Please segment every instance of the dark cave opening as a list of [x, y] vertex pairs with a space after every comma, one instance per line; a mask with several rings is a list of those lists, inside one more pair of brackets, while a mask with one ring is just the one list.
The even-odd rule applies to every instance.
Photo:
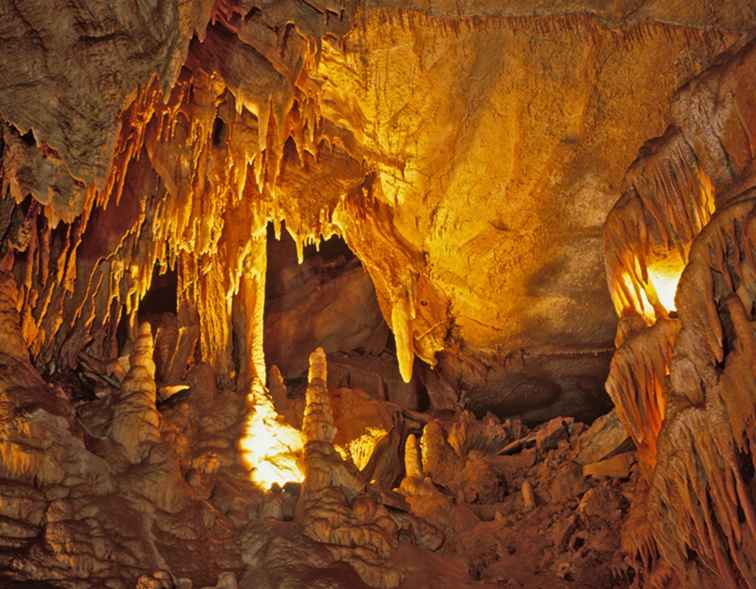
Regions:
[[[139, 303], [136, 316], [137, 324], [147, 321], [153, 324], [153, 328], [166, 316], [176, 316], [177, 312], [178, 275], [175, 269], [168, 268], [161, 272], [160, 264], [156, 264], [153, 271], [150, 287], [145, 295]], [[127, 342], [133, 335], [131, 333], [130, 318], [123, 305], [115, 335], [118, 350], [123, 350]]]
[[161, 272], [161, 268], [156, 264], [153, 273], [151, 284], [149, 289], [140, 303], [138, 313], [138, 318], [140, 322], [167, 313], [177, 314], [177, 297], [178, 281], [177, 270], [168, 268]]
[[342, 387], [363, 389], [375, 398], [388, 399], [408, 409], [428, 408], [428, 394], [416, 378], [408, 384], [401, 381], [391, 332], [382, 315], [370, 277], [344, 240], [337, 236], [321, 242], [319, 249], [311, 245], [305, 246], [302, 264], [297, 263], [296, 243], [283, 226], [280, 240], [276, 239], [273, 225], [268, 225], [264, 351], [268, 368], [276, 364], [293, 395], [303, 391], [306, 381], [308, 354], [321, 345], [328, 355], [329, 369], [328, 375], [329, 387], [336, 388]]
[[153, 270], [150, 287], [145, 295], [141, 300], [136, 311], [136, 322], [132, 324], [132, 317], [127, 313], [125, 305], [122, 306], [118, 323], [115, 332], [115, 352], [119, 353], [128, 349], [127, 343], [135, 337], [134, 328], [143, 322], [148, 322], [152, 325], [153, 335], [160, 326], [176, 325], [178, 304], [178, 275], [175, 269], [168, 268], [163, 271], [158, 263]]

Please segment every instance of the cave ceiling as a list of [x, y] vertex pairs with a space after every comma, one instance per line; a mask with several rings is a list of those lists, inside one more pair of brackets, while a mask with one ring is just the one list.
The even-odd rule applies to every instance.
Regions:
[[[3, 184], [19, 203], [30, 193], [43, 213], [32, 247], [57, 249], [59, 268], [41, 268], [40, 255], [26, 255], [26, 297], [35, 309], [24, 318], [25, 336], [39, 358], [48, 361], [62, 348], [72, 357], [91, 337], [92, 326], [116, 324], [114, 300], [133, 308], [148, 289], [154, 262], [179, 266], [184, 316], [199, 312], [212, 296], [227, 303], [202, 328], [203, 354], [228, 369], [231, 340], [230, 301], [259, 258], [266, 220], [285, 221], [298, 246], [340, 233], [371, 276], [384, 317], [394, 333], [402, 375], [409, 380], [415, 355], [465, 392], [474, 406], [518, 414], [556, 404], [563, 413], [584, 411], [583, 397], [599, 397], [613, 347], [615, 316], [604, 278], [601, 225], [623, 189], [623, 175], [646, 140], [663, 134], [673, 120], [671, 104], [680, 87], [745, 40], [755, 18], [752, 3], [585, 2], [430, 3], [378, 2], [244, 2], [234, 1], [77, 6], [64, 2], [4, 2], [0, 113], [6, 122]], [[79, 322], [65, 341], [51, 330], [54, 309], [64, 309]], [[62, 289], [35, 282], [38, 271], [53, 275]]]
[[215, 588], [454, 589], [477, 587], [756, 589], [756, 7], [752, 0], [164, 0], [0, 0], [0, 587], [33, 582], [66, 589], [189, 589], [218, 582]]

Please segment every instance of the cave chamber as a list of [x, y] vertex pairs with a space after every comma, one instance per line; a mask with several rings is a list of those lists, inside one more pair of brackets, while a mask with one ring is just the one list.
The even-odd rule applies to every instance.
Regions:
[[0, 1], [0, 544], [0, 587], [83, 589], [419, 589], [510, 588], [756, 589], [756, 40], [756, 11], [749, 0], [665, 2], [416, 2], [329, 0], [202, 0], [129, 3]]

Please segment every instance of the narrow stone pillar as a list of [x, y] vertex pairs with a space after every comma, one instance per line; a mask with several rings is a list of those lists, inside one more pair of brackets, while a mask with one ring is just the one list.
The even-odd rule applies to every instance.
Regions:
[[130, 359], [130, 368], [121, 386], [114, 409], [111, 431], [111, 438], [122, 446], [129, 461], [135, 464], [144, 460], [149, 445], [160, 440], [160, 417], [156, 408], [156, 398], [155, 365], [153, 359], [153, 342], [151, 326], [145, 322], [140, 325], [137, 338]]
[[416, 436], [413, 434], [409, 434], [405, 443], [405, 452], [404, 456], [405, 468], [405, 476], [409, 479], [421, 479], [424, 477], [422, 465], [419, 452], [419, 445]]
[[319, 347], [310, 354], [309, 360], [308, 383], [305, 398], [305, 408], [303, 422], [303, 433], [305, 437], [306, 443], [315, 442], [325, 442], [331, 444], [335, 438], [336, 430], [327, 385], [327, 367], [325, 351]]

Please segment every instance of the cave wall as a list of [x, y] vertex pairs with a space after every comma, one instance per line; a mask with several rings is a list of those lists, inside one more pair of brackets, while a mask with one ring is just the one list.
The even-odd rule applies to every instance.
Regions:
[[[145, 16], [61, 10], [71, 20], [55, 21], [36, 5], [6, 6], [8, 28], [20, 41], [6, 52], [0, 112], [10, 125], [4, 133], [4, 187], [17, 203], [31, 192], [38, 204], [24, 212], [23, 268], [15, 268], [24, 285], [24, 331], [36, 358], [69, 366], [101, 325], [110, 331], [96, 336], [98, 353], [104, 354], [121, 313], [131, 313], [149, 286], [152, 263], [179, 267], [181, 328], [199, 331], [201, 355], [230, 375], [241, 368], [232, 364], [232, 301], [244, 275], [254, 275], [266, 219], [285, 220], [299, 247], [322, 234], [341, 233], [371, 275], [384, 317], [394, 333], [402, 375], [409, 380], [415, 356], [434, 367], [480, 411], [592, 414], [608, 364], [615, 321], [601, 280], [600, 229], [625, 169], [644, 140], [661, 132], [670, 120], [666, 106], [675, 90], [742, 39], [753, 17], [749, 3], [729, 2], [710, 14], [700, 7], [556, 5], [546, 7], [414, 6], [288, 3], [274, 6], [224, 2], [148, 8]], [[53, 56], [75, 58], [64, 76], [51, 76]], [[66, 107], [85, 94], [92, 107], [79, 111]], [[81, 48], [103, 57], [79, 59]], [[122, 45], [135, 37], [151, 46]], [[61, 330], [60, 316], [75, 318]]]
[[[753, 487], [753, 420], [756, 409], [756, 366], [753, 352], [755, 311], [754, 300], [754, 205], [754, 98], [753, 74], [756, 69], [756, 48], [751, 41], [681, 89], [671, 106], [673, 122], [663, 135], [644, 146], [625, 178], [623, 195], [611, 211], [605, 229], [607, 276], [620, 319], [607, 389], [629, 434], [635, 440], [644, 475], [635, 491], [632, 514], [624, 530], [624, 546], [637, 560], [643, 581], [652, 586], [672, 578], [687, 586], [718, 584], [733, 588], [752, 586], [754, 549], [752, 515], [756, 498]], [[654, 268], [672, 258], [679, 281], [671, 308], [653, 281]]]
[[287, 379], [303, 379], [306, 374], [308, 357], [311, 350], [321, 346], [328, 354], [356, 352], [377, 356], [386, 348], [389, 331], [381, 314], [370, 278], [342, 240], [335, 237], [322, 243], [318, 251], [313, 247], [306, 248], [303, 262], [298, 264], [294, 241], [286, 234], [278, 241], [268, 233], [268, 273], [266, 277], [266, 298], [264, 343], [266, 360], [269, 365], [276, 365]]
[[[753, 586], [754, 246], [754, 9], [751, 3], [580, 2], [532, 3], [253, 2], [224, 1], [112, 6], [1, 2], [4, 51], [0, 58], [2, 331], [2, 487], [14, 527], [0, 556], [22, 576], [66, 582], [65, 565], [85, 579], [121, 581], [178, 562], [182, 573], [210, 583], [222, 569], [242, 570], [234, 532], [249, 507], [235, 443], [244, 432], [244, 402], [267, 400], [263, 321], [268, 255], [266, 226], [285, 224], [301, 260], [306, 246], [335, 235], [343, 238], [368, 272], [382, 317], [392, 331], [400, 376], [407, 382], [419, 371], [433, 410], [469, 407], [538, 422], [568, 413], [588, 420], [607, 406], [603, 381], [641, 462], [624, 539], [625, 563], [646, 586]], [[337, 455], [325, 388], [325, 360], [314, 355], [305, 407], [288, 407], [305, 422], [309, 506], [324, 501], [386, 557], [376, 521], [436, 547], [438, 531], [403, 515], [398, 524], [380, 509], [353, 512], [350, 501], [365, 482]], [[139, 302], [148, 294], [155, 268], [176, 272], [176, 315], [171, 324], [138, 325]], [[461, 468], [439, 423], [430, 420], [424, 459], [438, 482], [467, 493], [436, 451]], [[682, 264], [675, 312], [650, 280], [652, 269], [674, 255]], [[63, 376], [70, 370], [99, 377], [84, 415], [72, 410]], [[399, 452], [405, 436], [396, 429], [383, 441], [387, 460], [371, 467], [392, 484], [402, 475]], [[359, 574], [376, 586], [398, 579], [343, 549]], [[317, 541], [339, 545], [312, 508], [299, 519]], [[410, 495], [443, 503], [409, 460]], [[571, 481], [583, 488], [568, 464], [538, 497], [555, 496]], [[199, 399], [188, 404], [170, 400], [177, 381], [189, 381]], [[191, 555], [209, 546], [217, 567], [201, 571]], [[304, 544], [300, 559], [331, 563], [318, 545]], [[195, 521], [185, 553], [176, 553], [187, 521]], [[502, 436], [510, 442], [522, 426], [508, 423]], [[127, 325], [129, 344], [119, 345], [119, 326]], [[206, 502], [219, 489], [221, 510]], [[567, 438], [577, 429], [551, 425]], [[153, 356], [168, 369], [156, 376]]]

